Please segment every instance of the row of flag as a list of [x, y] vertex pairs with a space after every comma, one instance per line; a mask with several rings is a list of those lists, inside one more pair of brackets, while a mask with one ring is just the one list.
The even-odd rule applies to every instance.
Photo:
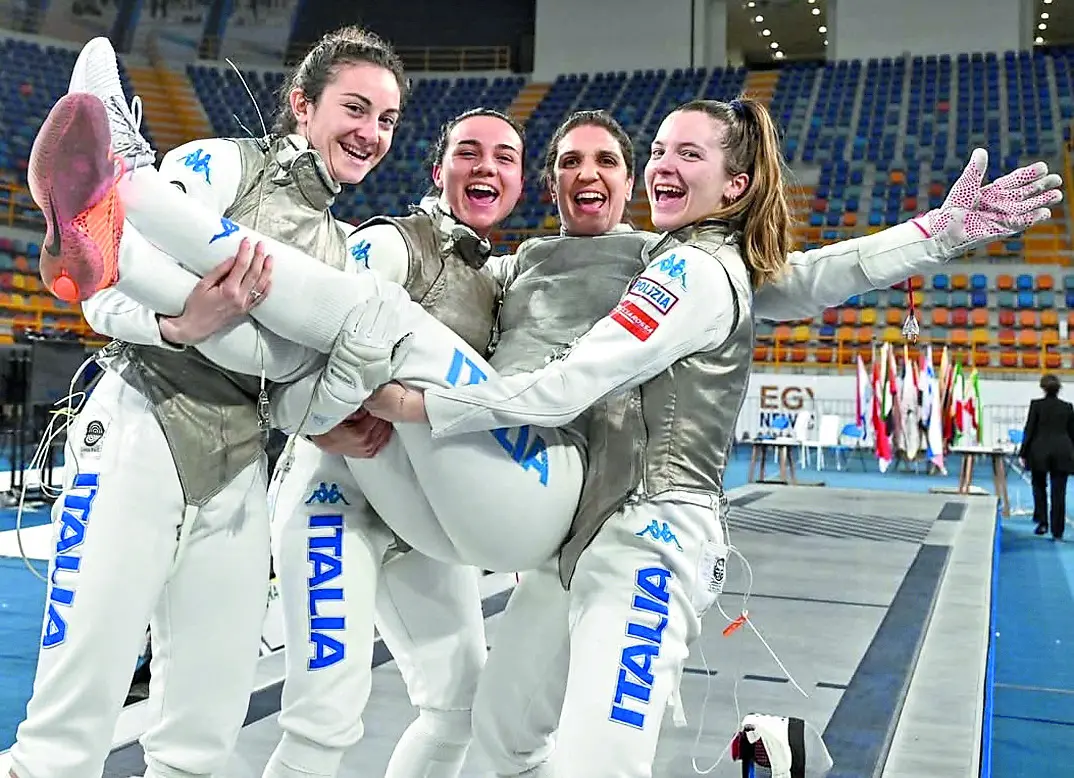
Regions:
[[952, 445], [982, 443], [981, 404], [978, 374], [975, 366], [967, 376], [960, 359], [952, 363], [947, 346], [943, 348], [938, 375], [935, 370], [931, 344], [921, 351], [919, 361], [910, 357], [907, 346], [903, 345], [901, 378], [894, 347], [884, 342], [878, 353], [874, 346], [871, 376], [859, 354], [857, 364], [857, 424], [873, 440], [880, 471], [884, 472], [899, 454], [911, 462], [924, 450], [928, 460], [945, 473], [944, 453]]

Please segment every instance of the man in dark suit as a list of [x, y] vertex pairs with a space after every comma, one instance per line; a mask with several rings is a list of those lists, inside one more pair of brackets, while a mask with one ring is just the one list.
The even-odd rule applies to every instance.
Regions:
[[[1039, 381], [1045, 397], [1031, 401], [1019, 455], [1027, 469], [1031, 471], [1034, 505], [1035, 534], [1042, 535], [1049, 531], [1049, 519], [1051, 534], [1057, 540], [1062, 539], [1065, 526], [1065, 502], [1067, 478], [1074, 469], [1074, 407], [1068, 402], [1059, 399], [1060, 381], [1055, 375], [1047, 374]], [[1047, 488], [1050, 480], [1051, 490], [1051, 510], [1049, 515]]]

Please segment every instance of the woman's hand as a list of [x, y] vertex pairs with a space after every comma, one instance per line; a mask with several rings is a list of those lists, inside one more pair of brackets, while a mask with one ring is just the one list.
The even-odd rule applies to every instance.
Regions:
[[420, 423], [428, 421], [425, 407], [423, 391], [394, 381], [380, 387], [366, 401], [363, 406], [370, 414], [385, 421], [403, 423]]
[[243, 239], [237, 254], [224, 262], [198, 282], [187, 299], [182, 314], [177, 317], [158, 317], [161, 336], [167, 342], [178, 345], [194, 345], [203, 341], [245, 315], [268, 294], [271, 284], [271, 257], [265, 255], [263, 244], [251, 245], [249, 239]]
[[365, 410], [359, 410], [335, 427], [324, 434], [310, 436], [310, 440], [325, 453], [329, 454], [361, 459], [371, 458], [381, 451], [389, 441], [394, 430], [391, 423], [375, 417]]

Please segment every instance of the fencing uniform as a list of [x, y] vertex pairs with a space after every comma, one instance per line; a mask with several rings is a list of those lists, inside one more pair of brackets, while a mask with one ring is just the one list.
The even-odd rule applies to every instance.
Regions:
[[[550, 755], [566, 692], [571, 641], [568, 625], [573, 614], [586, 610], [574, 587], [566, 591], [580, 558], [601, 531], [614, 541], [613, 529], [603, 529], [606, 517], [618, 511], [613, 528], [638, 523], [624, 518], [638, 512], [636, 486], [642, 481], [644, 459], [629, 454], [645, 436], [645, 425], [641, 423], [642, 395], [639, 388], [605, 399], [590, 408], [589, 416], [600, 413], [600, 418], [586, 427], [589, 466], [579, 508], [570, 537], [558, 562], [524, 574], [503, 615], [496, 643], [481, 680], [474, 716], [475, 733], [499, 774], [514, 775], [541, 768]], [[867, 237], [790, 255], [786, 275], [758, 290], [753, 300], [753, 317], [780, 320], [814, 316], [826, 307], [871, 288], [884, 287], [942, 261], [937, 242], [925, 240], [910, 224]], [[505, 358], [512, 330], [541, 335], [544, 312], [526, 313], [509, 305], [516, 290], [524, 300], [543, 285], [541, 276], [558, 279], [562, 270], [538, 264], [509, 279], [521, 287], [507, 286], [502, 314], [503, 341], [492, 362]], [[654, 526], [651, 519], [637, 531], [653, 545], [675, 545], [667, 538], [675, 532], [661, 520]], [[573, 308], [583, 331], [615, 303], [597, 299], [592, 308]], [[592, 253], [585, 239], [561, 243], [561, 250], [573, 248], [573, 266], [585, 268]], [[619, 273], [633, 274], [644, 266], [624, 255]], [[537, 369], [544, 360], [518, 361], [523, 368]], [[647, 243], [657, 236], [633, 233]], [[677, 238], [666, 235], [664, 245], [675, 245]], [[640, 541], [631, 534], [628, 545]]]
[[[569, 527], [582, 483], [582, 464], [577, 451], [563, 431], [527, 427], [489, 431], [434, 442], [426, 425], [397, 425], [396, 433], [413, 471], [406, 482], [418, 483], [450, 541], [451, 561], [461, 560], [488, 570], [510, 572], [534, 568], [554, 555]], [[327, 355], [356, 313], [360, 313], [384, 285], [369, 273], [345, 274], [309, 260], [303, 252], [212, 213], [167, 185], [156, 171], [138, 169], [117, 184], [125, 203], [128, 220], [147, 241], [197, 274], [207, 272], [235, 253], [243, 237], [262, 241], [273, 260], [273, 289], [251, 312], [251, 317], [281, 337]], [[409, 347], [394, 377], [415, 385], [449, 387], [487, 380], [495, 372], [481, 354], [415, 302], [411, 301], [400, 307], [399, 333], [410, 333]], [[333, 418], [311, 412], [301, 430], [307, 433], [324, 432], [350, 413]], [[363, 480], [367, 468], [375, 468], [378, 457], [363, 464], [362, 474], [353, 469], [360, 490], [374, 501], [375, 479]], [[290, 385], [290, 391], [306, 393], [300, 402], [310, 401], [310, 386], [301, 382]], [[397, 533], [413, 547], [436, 557], [397, 528]], [[128, 266], [139, 263], [121, 258], [120, 289]], [[403, 513], [383, 510], [382, 515]]]
[[[398, 440], [371, 460], [353, 460], [325, 453], [302, 437], [294, 438], [293, 456], [276, 471], [272, 525], [273, 551], [284, 615], [288, 663], [279, 722], [283, 737], [266, 766], [265, 778], [336, 775], [343, 753], [362, 737], [362, 714], [370, 692], [374, 613], [377, 627], [397, 663], [419, 715], [396, 746], [387, 777], [453, 778], [461, 770], [471, 738], [471, 705], [487, 650], [476, 568], [435, 559], [415, 550], [401, 554], [388, 551], [394, 537], [377, 515], [421, 547], [435, 546], [442, 557], [454, 554], [432, 510], [416, 485]], [[402, 284], [412, 298], [481, 354], [488, 348], [500, 286], [483, 270], [488, 246], [449, 216], [432, 199], [404, 218], [378, 217], [366, 222], [348, 240], [353, 267]], [[285, 393], [274, 403], [273, 418], [286, 429], [299, 426], [307, 403], [287, 405]], [[371, 487], [372, 495], [362, 493], [352, 469]]]
[[[245, 715], [257, 660], [269, 578], [269, 530], [266, 506], [265, 436], [258, 378], [224, 371], [194, 350], [170, 348], [161, 343], [155, 317], [111, 289], [85, 303], [86, 316], [97, 331], [124, 336], [141, 343], [114, 344], [106, 350], [105, 373], [68, 433], [63, 493], [54, 506], [56, 534], [35, 690], [10, 755], [19, 778], [61, 778], [99, 774], [110, 748], [114, 728], [149, 623], [154, 643], [150, 703], [153, 718], [142, 739], [150, 775], [208, 775], [225, 765]], [[343, 252], [343, 234], [326, 209], [334, 193], [324, 189], [320, 204], [311, 204], [296, 180], [254, 141], [213, 140], [177, 148], [163, 159], [161, 173], [220, 213], [323, 252]]]

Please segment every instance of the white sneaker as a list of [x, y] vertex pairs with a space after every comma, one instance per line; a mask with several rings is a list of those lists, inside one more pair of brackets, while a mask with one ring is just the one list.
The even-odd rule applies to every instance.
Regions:
[[78, 92], [92, 94], [102, 101], [107, 110], [114, 154], [126, 162], [128, 171], [143, 165], [152, 166], [155, 160], [155, 152], [140, 132], [142, 113], [141, 98], [135, 96], [128, 108], [121, 83], [117, 58], [111, 43], [106, 37], [97, 37], [88, 42], [81, 51], [76, 61], [69, 84], [68, 93]]

